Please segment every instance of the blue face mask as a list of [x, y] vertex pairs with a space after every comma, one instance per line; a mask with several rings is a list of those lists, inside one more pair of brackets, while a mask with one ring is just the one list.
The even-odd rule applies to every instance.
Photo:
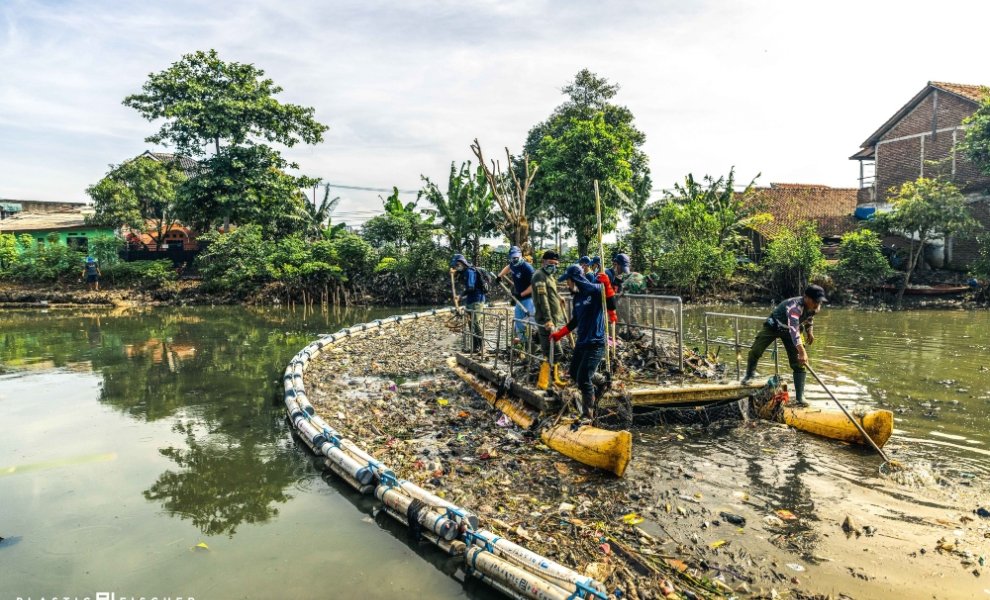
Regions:
[[513, 257], [510, 259], [510, 263], [515, 266], [516, 265], [518, 265], [521, 261], [521, 257]]
[[558, 267], [556, 266], [558, 265], [550, 264], [545, 266], [544, 265], [544, 269], [548, 274], [552, 274], [556, 272]]

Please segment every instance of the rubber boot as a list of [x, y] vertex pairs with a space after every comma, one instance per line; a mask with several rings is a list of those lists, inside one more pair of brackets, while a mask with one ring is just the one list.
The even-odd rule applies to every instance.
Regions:
[[746, 385], [750, 384], [756, 375], [756, 364], [751, 365], [747, 363], [745, 374], [741, 381], [741, 385]]
[[567, 382], [561, 378], [561, 375], [559, 369], [559, 364], [554, 364], [553, 369], [553, 380], [555, 385], [562, 387], [566, 387]]
[[804, 392], [807, 376], [807, 372], [803, 371], [796, 371], [793, 373], [795, 397], [795, 406], [802, 407], [807, 406], [804, 400]]
[[582, 418], [590, 420], [594, 418], [595, 397], [593, 393], [586, 393], [582, 392], [581, 397], [581, 401], [583, 410]]

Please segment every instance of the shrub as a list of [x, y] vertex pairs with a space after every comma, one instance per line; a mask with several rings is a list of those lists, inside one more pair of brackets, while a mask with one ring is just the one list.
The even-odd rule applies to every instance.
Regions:
[[837, 284], [854, 287], [861, 286], [872, 287], [879, 284], [893, 272], [882, 252], [881, 240], [878, 234], [867, 229], [846, 233], [841, 239], [839, 250], [839, 260], [834, 273]]
[[101, 266], [101, 271], [104, 279], [116, 285], [133, 285], [148, 288], [157, 288], [177, 279], [177, 273], [170, 260], [154, 260], [150, 261], [118, 262], [106, 267]]
[[212, 232], [202, 237], [208, 247], [196, 258], [196, 263], [203, 277], [205, 290], [246, 293], [256, 289], [266, 281], [269, 276], [266, 247], [269, 243], [262, 238], [261, 229], [258, 225], [248, 225], [227, 233]]
[[788, 296], [800, 293], [816, 275], [824, 274], [826, 263], [825, 258], [821, 251], [821, 240], [814, 223], [803, 223], [798, 225], [795, 231], [786, 230], [769, 244], [767, 255], [763, 263], [773, 291]]

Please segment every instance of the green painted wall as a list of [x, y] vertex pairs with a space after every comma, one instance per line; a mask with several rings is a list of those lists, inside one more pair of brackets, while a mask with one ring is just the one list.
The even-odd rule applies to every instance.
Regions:
[[99, 237], [110, 237], [114, 235], [114, 229], [103, 227], [90, 227], [71, 230], [62, 230], [53, 232], [45, 231], [23, 232], [12, 232], [19, 236], [26, 233], [32, 237], [37, 241], [46, 243], [52, 232], [59, 236], [59, 243], [87, 247], [89, 241]]

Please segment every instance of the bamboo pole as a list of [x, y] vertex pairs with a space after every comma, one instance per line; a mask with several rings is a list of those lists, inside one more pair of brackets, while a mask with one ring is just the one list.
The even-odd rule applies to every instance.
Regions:
[[[605, 357], [606, 367], [606, 371], [611, 374], [612, 370], [610, 357], [612, 352], [609, 342], [609, 324], [607, 315], [606, 300], [606, 294], [604, 286], [602, 286], [601, 297], [602, 318], [606, 340]], [[598, 179], [593, 181], [596, 204], [596, 214], [598, 233], [599, 250], [603, 268], [604, 270], [604, 250], [602, 228], [601, 205]]]

